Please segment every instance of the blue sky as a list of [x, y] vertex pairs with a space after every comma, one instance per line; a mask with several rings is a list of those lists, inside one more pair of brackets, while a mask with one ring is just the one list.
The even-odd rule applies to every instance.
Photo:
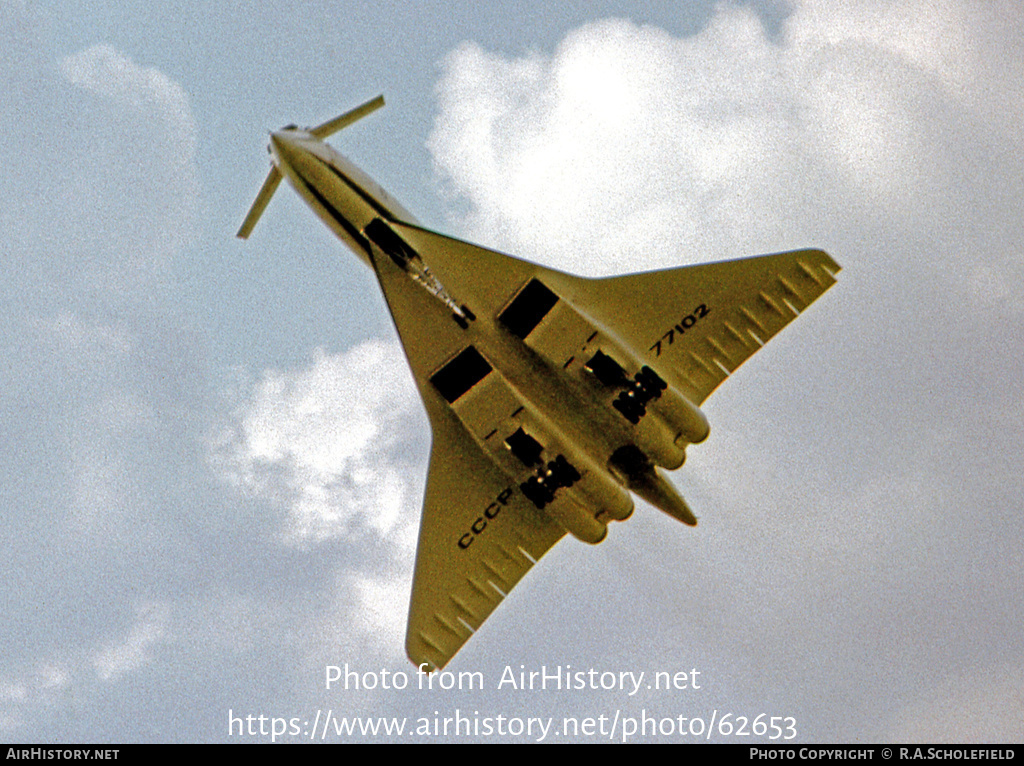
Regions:
[[[232, 741], [228, 713], [313, 721], [318, 711], [409, 720], [477, 710], [480, 717], [633, 717], [792, 716], [800, 741], [1020, 741], [1024, 682], [1021, 459], [1022, 257], [1022, 20], [1015, 4], [955, 2], [628, 3], [354, 4], [59, 3], [0, 1], [3, 268], [0, 528], [0, 737], [12, 741]], [[579, 274], [613, 274], [811, 246], [827, 249], [844, 268], [838, 285], [707, 400], [711, 436], [672, 478], [702, 520], [691, 530], [643, 504], [598, 547], [564, 540], [531, 572], [447, 669], [481, 673], [487, 688], [460, 692], [325, 689], [325, 667], [346, 664], [363, 672], [413, 673], [402, 646], [430, 432], [372, 275], [283, 187], [247, 243], [233, 237], [266, 171], [266, 132], [287, 123], [316, 124], [383, 91], [388, 107], [330, 139], [430, 227]], [[507, 666], [621, 672], [700, 671], [700, 690], [518, 692], [497, 685]]]

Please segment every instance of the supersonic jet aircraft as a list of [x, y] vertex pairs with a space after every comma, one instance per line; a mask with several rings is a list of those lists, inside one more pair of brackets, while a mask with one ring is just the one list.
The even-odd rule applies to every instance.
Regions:
[[329, 228], [376, 272], [429, 417], [433, 438], [407, 630], [407, 651], [414, 664], [430, 669], [443, 668], [530, 568], [567, 533], [592, 545], [604, 539], [609, 521], [628, 519], [633, 509], [632, 492], [686, 525], [696, 525], [696, 517], [660, 469], [674, 470], [683, 463], [687, 445], [705, 440], [710, 428], [699, 406], [725, 378], [834, 283], [840, 267], [822, 250], [806, 250], [602, 279], [580, 278], [425, 230], [388, 194], [323, 140], [384, 104], [382, 96], [310, 130], [288, 126], [270, 135], [271, 170], [237, 235], [248, 237], [283, 176]]

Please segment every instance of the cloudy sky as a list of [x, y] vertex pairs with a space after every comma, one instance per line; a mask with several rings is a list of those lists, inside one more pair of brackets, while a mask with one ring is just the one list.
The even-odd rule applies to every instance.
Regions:
[[[1017, 2], [784, 2], [544, 3], [157, 3], [0, 0], [2, 122], [0, 388], [0, 739], [11, 741], [268, 741], [274, 717], [294, 742], [326, 716], [405, 721], [405, 741], [434, 740], [434, 721], [461, 714], [481, 727], [462, 739], [535, 741], [511, 721], [554, 720], [547, 740], [603, 738], [565, 732], [563, 717], [617, 719], [616, 740], [645, 715], [663, 728], [646, 739], [688, 741], [710, 721], [788, 717], [799, 741], [1021, 741], [1024, 737], [1024, 451], [1024, 248], [1024, 94], [1024, 18]], [[712, 432], [673, 479], [702, 520], [693, 530], [644, 505], [595, 548], [568, 538], [546, 556], [446, 669], [484, 679], [484, 689], [422, 690], [402, 646], [430, 432], [373, 276], [283, 187], [247, 243], [233, 237], [266, 171], [267, 129], [321, 122], [383, 91], [389, 106], [330, 140], [431, 227], [578, 274], [605, 275], [812, 246], [827, 249], [843, 267], [838, 285], [707, 400]], [[506, 667], [646, 674], [641, 689], [522, 690], [499, 684]], [[364, 678], [409, 678], [406, 690], [325, 688], [325, 668], [346, 665]], [[647, 689], [656, 671], [695, 677], [700, 689]]]

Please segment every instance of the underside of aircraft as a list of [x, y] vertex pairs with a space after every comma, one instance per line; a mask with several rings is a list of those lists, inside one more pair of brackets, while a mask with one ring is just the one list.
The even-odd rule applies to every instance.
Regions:
[[384, 104], [380, 97], [319, 126], [303, 131], [291, 125], [271, 135], [272, 168], [237, 236], [248, 237], [282, 178], [286, 178], [312, 209], [376, 273], [430, 420], [433, 437], [408, 625], [407, 651], [414, 664], [431, 669], [443, 667], [534, 564], [567, 533], [591, 545], [605, 539], [609, 523], [630, 517], [634, 494], [687, 525], [697, 524], [695, 515], [663, 472], [682, 466], [687, 445], [704, 441], [710, 430], [700, 405], [734, 370], [834, 284], [840, 266], [822, 250], [805, 250], [600, 279], [574, 276], [424, 229], [397, 202], [322, 139]]

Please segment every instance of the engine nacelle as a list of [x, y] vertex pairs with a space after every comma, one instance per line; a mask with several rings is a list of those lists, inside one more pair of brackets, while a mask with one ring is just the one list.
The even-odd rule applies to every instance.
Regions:
[[556, 369], [563, 370], [599, 398], [609, 402], [634, 429], [633, 438], [642, 451], [658, 465], [671, 469], [678, 468], [685, 460], [685, 444], [702, 442], [709, 433], [708, 423], [702, 412], [649, 366], [643, 365], [606, 330], [568, 301], [562, 299], [539, 279], [533, 279], [523, 286], [498, 316], [499, 322]]
[[542, 419], [534, 415], [531, 429], [538, 435], [536, 440], [521, 428], [504, 441], [520, 462], [534, 468], [534, 474], [519, 485], [524, 494], [535, 506], [549, 514], [564, 528], [580, 540], [593, 544], [602, 541], [607, 532], [607, 521], [628, 519], [633, 510], [633, 501], [630, 495], [605, 467], [597, 464], [574, 445], [546, 430]]
[[686, 444], [702, 442], [709, 436], [710, 426], [702, 410], [691, 402], [673, 386], [668, 386], [659, 398], [651, 404], [653, 409], [662, 416], [674, 434], [673, 443], [684, 448]]
[[583, 507], [568, 497], [564, 497], [557, 503], [545, 511], [563, 528], [578, 539], [589, 544], [596, 544], [602, 542], [607, 534], [607, 523], [597, 519]]
[[474, 346], [470, 345], [433, 374], [431, 382], [483, 449], [516, 484], [524, 497], [538, 509], [548, 514], [575, 537], [589, 543], [599, 542], [605, 537], [607, 521], [627, 519], [633, 508], [632, 498], [603, 465], [597, 463], [531, 403], [528, 398], [483, 356]]

